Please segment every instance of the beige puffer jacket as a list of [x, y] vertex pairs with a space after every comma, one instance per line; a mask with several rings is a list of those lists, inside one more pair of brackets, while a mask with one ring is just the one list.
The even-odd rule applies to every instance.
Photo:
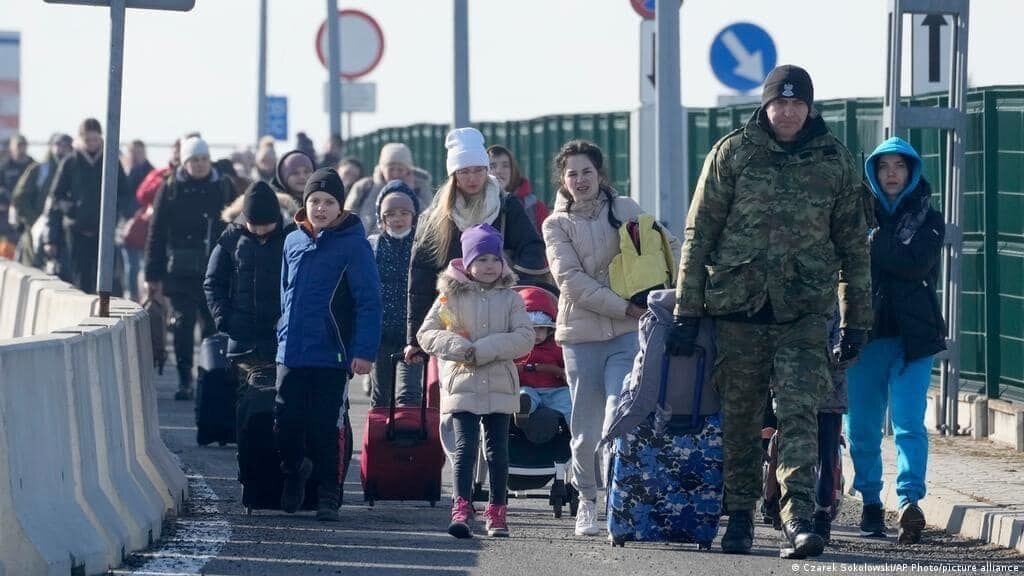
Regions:
[[[545, 221], [542, 228], [550, 268], [560, 291], [556, 332], [556, 341], [560, 344], [607, 341], [638, 330], [638, 321], [627, 315], [628, 302], [611, 289], [608, 269], [612, 260], [619, 252], [619, 231], [611, 226], [607, 218], [608, 206], [607, 202], [592, 218], [580, 213], [567, 211], [567, 200], [559, 192], [554, 211]], [[614, 214], [619, 221], [625, 222], [640, 215], [642, 211], [639, 205], [630, 197], [616, 196], [614, 200]], [[675, 261], [679, 261], [679, 241], [672, 234], [668, 234]]]
[[[460, 258], [452, 261], [438, 282], [439, 296], [431, 308], [417, 335], [418, 342], [425, 352], [438, 358], [441, 386], [441, 413], [468, 412], [477, 414], [502, 413], [511, 414], [519, 410], [519, 377], [513, 360], [528, 353], [533, 348], [534, 332], [521, 297], [511, 287], [516, 281], [515, 274], [506, 266], [497, 287], [487, 288], [467, 277]], [[466, 353], [471, 347], [475, 349], [475, 366], [465, 365]]]

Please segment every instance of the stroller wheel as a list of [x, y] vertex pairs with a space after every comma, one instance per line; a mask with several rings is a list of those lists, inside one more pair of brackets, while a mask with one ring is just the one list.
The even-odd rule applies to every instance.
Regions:
[[568, 495], [568, 498], [570, 513], [574, 517], [577, 513], [579, 501], [579, 494], [577, 490], [571, 485], [566, 485], [566, 491]]
[[562, 496], [554, 496], [552, 503], [553, 511], [555, 519], [559, 519], [562, 517], [563, 505], [564, 504]]

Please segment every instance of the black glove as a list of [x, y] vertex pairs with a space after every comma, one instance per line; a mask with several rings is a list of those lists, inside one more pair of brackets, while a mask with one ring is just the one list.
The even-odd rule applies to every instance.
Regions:
[[699, 331], [701, 318], [697, 317], [691, 317], [675, 316], [673, 319], [673, 326], [667, 337], [666, 346], [666, 353], [671, 356], [692, 356], [695, 348], [695, 344]]
[[866, 331], [858, 329], [840, 329], [840, 335], [838, 357], [839, 364], [848, 364], [857, 358], [864, 343], [866, 338]]

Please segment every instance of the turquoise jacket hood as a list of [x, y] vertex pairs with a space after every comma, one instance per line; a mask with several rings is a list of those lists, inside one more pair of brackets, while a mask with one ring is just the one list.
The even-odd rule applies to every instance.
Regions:
[[[885, 211], [891, 214], [895, 212], [902, 200], [911, 192], [916, 189], [921, 179], [923, 170], [921, 157], [911, 145], [899, 137], [892, 137], [880, 144], [865, 161], [865, 172], [873, 193]], [[909, 166], [909, 177], [906, 185], [894, 202], [891, 202], [878, 181], [876, 165], [879, 157], [886, 154], [900, 154], [906, 158]]]

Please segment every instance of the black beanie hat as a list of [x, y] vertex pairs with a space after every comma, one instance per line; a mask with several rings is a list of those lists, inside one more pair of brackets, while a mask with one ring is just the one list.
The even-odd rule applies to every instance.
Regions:
[[344, 205], [344, 200], [346, 192], [342, 181], [337, 171], [333, 168], [320, 168], [312, 174], [306, 184], [303, 197], [303, 205], [311, 194], [317, 192], [326, 192], [335, 198], [339, 204]]
[[276, 195], [269, 185], [262, 181], [257, 181], [249, 186], [244, 193], [242, 212], [248, 223], [256, 225], [264, 225], [278, 222], [281, 217], [281, 209]]
[[805, 102], [809, 107], [813, 106], [814, 97], [812, 80], [808, 72], [803, 68], [792, 65], [783, 65], [777, 67], [770, 72], [764, 83], [761, 101], [762, 106], [766, 106], [771, 101], [781, 97], [796, 98]]

